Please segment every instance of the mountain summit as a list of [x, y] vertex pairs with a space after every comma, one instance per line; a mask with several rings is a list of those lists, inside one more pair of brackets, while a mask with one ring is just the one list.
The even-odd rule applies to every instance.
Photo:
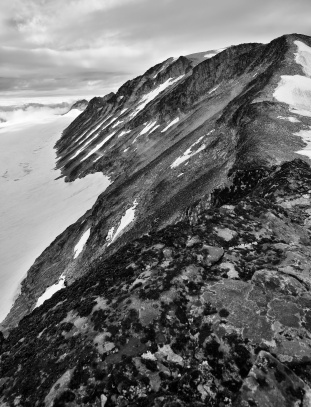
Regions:
[[57, 165], [67, 183], [97, 171], [109, 176], [111, 184], [98, 198], [93, 208], [67, 229], [37, 258], [22, 284], [20, 294], [1, 327], [8, 338], [2, 340], [0, 398], [4, 406], [189, 406], [311, 406], [310, 254], [311, 171], [311, 37], [293, 34], [280, 37], [267, 44], [244, 44], [224, 49], [167, 59], [133, 80], [126, 82], [116, 93], [94, 98], [64, 132], [56, 145]]

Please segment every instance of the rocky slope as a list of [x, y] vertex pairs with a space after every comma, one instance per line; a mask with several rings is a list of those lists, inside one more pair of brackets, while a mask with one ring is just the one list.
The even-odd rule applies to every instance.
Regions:
[[12, 330], [8, 338], [1, 340], [0, 402], [2, 406], [155, 406], [159, 407], [194, 406], [311, 406], [311, 303], [310, 282], [311, 168], [300, 159], [268, 169], [258, 168], [237, 173], [230, 188], [215, 191], [210, 209], [205, 209], [206, 201], [197, 201], [185, 214], [183, 220], [160, 230], [154, 230], [125, 245], [116, 253], [104, 260], [96, 260], [90, 265], [88, 273], [70, 286], [60, 291], [20, 322], [19, 327]]

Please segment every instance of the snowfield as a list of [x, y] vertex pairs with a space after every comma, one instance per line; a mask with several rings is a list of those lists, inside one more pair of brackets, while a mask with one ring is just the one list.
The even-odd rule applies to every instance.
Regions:
[[64, 116], [52, 116], [39, 119], [35, 122], [5, 124], [0, 127], [0, 321], [6, 316], [17, 293], [19, 284], [34, 261], [51, 242], [63, 231], [91, 208], [99, 194], [105, 190], [110, 183], [109, 179], [101, 173], [96, 173], [77, 180], [72, 183], [65, 183], [63, 179], [55, 179], [60, 176], [60, 171], [55, 169], [56, 154], [53, 148], [61, 133], [74, 119], [81, 112], [76, 110], [70, 112]]
[[288, 104], [291, 112], [300, 115], [311, 116], [311, 79], [307, 77], [299, 75], [295, 75], [291, 76], [283, 75], [280, 82], [273, 95], [278, 101]]
[[281, 76], [281, 80], [276, 89], [273, 96], [279, 101], [290, 105], [290, 110], [294, 113], [306, 116], [311, 116], [311, 47], [309, 47], [300, 41], [295, 41], [295, 45], [297, 45], [297, 53], [295, 53], [295, 61], [301, 66], [305, 76], [301, 75], [292, 75], [294, 76], [285, 75]]
[[[295, 53], [295, 62], [300, 65], [305, 76], [301, 75], [292, 75], [294, 76], [285, 75], [281, 76], [281, 80], [278, 85], [273, 95], [278, 101], [288, 104], [292, 113], [303, 116], [311, 117], [311, 48], [299, 40], [294, 42], [297, 47], [297, 53]], [[297, 153], [311, 158], [311, 126], [309, 130], [302, 130], [294, 134], [301, 138], [308, 145], [301, 150], [295, 152]], [[288, 120], [295, 122], [299, 122], [298, 119], [289, 117]]]
[[302, 42], [300, 41], [295, 41], [295, 46], [296, 44], [298, 49], [296, 55], [295, 53], [295, 58], [296, 62], [302, 66], [304, 71], [305, 75], [311, 77], [311, 48]]

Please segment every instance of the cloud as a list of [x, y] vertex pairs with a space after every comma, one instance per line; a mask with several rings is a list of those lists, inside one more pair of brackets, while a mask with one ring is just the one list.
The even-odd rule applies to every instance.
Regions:
[[67, 113], [71, 106], [71, 103], [64, 103], [60, 104], [43, 105], [35, 104], [26, 105], [18, 107], [13, 106], [4, 108], [0, 106], [0, 124], [4, 119], [5, 124], [1, 123], [0, 127], [5, 127], [14, 123], [20, 123], [29, 122], [40, 121], [45, 118], [48, 118], [55, 115], [61, 115]]
[[76, 93], [80, 86], [81, 93], [103, 94], [121, 85], [124, 81], [142, 73], [151, 66], [169, 57], [213, 49], [244, 42], [266, 42], [285, 33], [299, 32], [311, 36], [311, 28], [310, 24], [311, 6], [310, 0], [263, 0], [259, 2], [255, 0], [220, 0], [216, 2], [208, 0], [137, 0], [13, 0], [0, 0], [1, 13], [0, 20], [0, 52], [1, 56], [0, 77], [0, 89], [15, 92], [19, 90], [45, 92], [67, 92]]

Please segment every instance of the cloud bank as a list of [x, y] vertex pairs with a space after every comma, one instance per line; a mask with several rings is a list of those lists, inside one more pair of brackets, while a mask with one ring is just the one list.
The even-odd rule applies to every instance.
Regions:
[[220, 0], [216, 2], [207, 0], [142, 0], [31, 0], [0, 0], [1, 11], [0, 20], [0, 53], [1, 57], [0, 76], [0, 91], [3, 97], [18, 93], [22, 95], [50, 94], [69, 95], [102, 95], [116, 89], [125, 81], [141, 73], [151, 66], [171, 56], [176, 56], [223, 47], [243, 42], [266, 42], [282, 34], [296, 32], [311, 35], [310, 17], [311, 13], [311, 0], [264, 0], [260, 2], [253, 0]]
[[68, 112], [71, 107], [71, 103], [64, 102], [57, 104], [40, 104], [32, 103], [24, 105], [18, 106], [13, 105], [9, 106], [0, 106], [0, 128], [5, 127], [14, 123], [34, 122], [57, 115], [62, 115]]

